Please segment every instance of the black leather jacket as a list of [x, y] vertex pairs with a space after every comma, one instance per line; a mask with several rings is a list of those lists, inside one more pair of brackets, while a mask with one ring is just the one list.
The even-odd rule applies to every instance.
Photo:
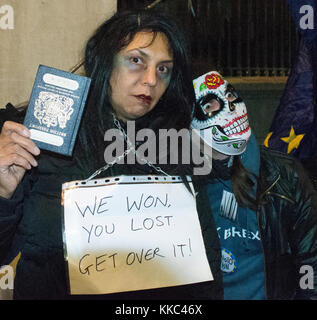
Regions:
[[[261, 148], [261, 154], [260, 180], [257, 193], [258, 205], [257, 213], [265, 260], [266, 294], [268, 299], [317, 299], [317, 195], [300, 163], [296, 160], [278, 152]], [[301, 266], [308, 266], [313, 271], [313, 275], [301, 270]], [[313, 276], [313, 289], [306, 288], [310, 280], [309, 276]]]

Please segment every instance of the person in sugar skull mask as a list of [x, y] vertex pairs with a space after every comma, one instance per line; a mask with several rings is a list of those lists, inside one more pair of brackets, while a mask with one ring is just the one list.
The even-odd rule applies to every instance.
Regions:
[[200, 130], [201, 135], [205, 142], [215, 150], [226, 155], [238, 155], [244, 152], [251, 134], [251, 130], [249, 125], [246, 106], [233, 87], [216, 72], [212, 72], [202, 76], [194, 81], [194, 86], [197, 99], [197, 106], [195, 110], [195, 116], [191, 126], [196, 129]]
[[[246, 105], [233, 87], [218, 73], [213, 71], [199, 77], [193, 81], [196, 97], [196, 103], [191, 127], [197, 130], [201, 139], [205, 144], [205, 155], [212, 163], [212, 173], [204, 178], [214, 221], [216, 225], [220, 241], [222, 257], [221, 268], [223, 276], [224, 295], [225, 299], [317, 299], [317, 224], [316, 195], [310, 182], [299, 163], [286, 155], [259, 148], [251, 131], [247, 115]], [[301, 269], [303, 265], [310, 266], [312, 272], [310, 278], [302, 278], [305, 272]], [[308, 282], [304, 285], [305, 280], [310, 281], [310, 289], [308, 289]]]

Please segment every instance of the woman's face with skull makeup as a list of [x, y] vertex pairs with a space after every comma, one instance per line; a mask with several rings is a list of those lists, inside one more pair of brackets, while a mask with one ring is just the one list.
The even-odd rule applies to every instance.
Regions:
[[196, 95], [196, 102], [194, 118], [192, 122], [192, 128], [199, 130], [199, 133], [204, 142], [215, 150], [226, 155], [238, 155], [244, 152], [249, 138], [251, 134], [251, 131], [248, 120], [246, 107], [243, 101], [239, 96], [232, 85], [222, 78], [220, 74], [216, 72], [209, 72], [193, 81]]

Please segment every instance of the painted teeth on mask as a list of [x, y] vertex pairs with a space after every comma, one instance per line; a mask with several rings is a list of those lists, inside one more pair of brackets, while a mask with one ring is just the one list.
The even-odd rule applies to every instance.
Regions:
[[225, 132], [225, 134], [229, 136], [235, 134], [242, 134], [249, 126], [247, 115], [245, 115], [240, 118], [236, 120], [232, 123], [223, 128]]

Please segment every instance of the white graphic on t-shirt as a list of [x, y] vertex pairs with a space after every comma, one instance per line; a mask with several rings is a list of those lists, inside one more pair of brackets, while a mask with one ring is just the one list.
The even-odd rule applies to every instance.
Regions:
[[235, 238], [235, 237], [242, 238], [247, 238], [252, 240], [256, 240], [260, 241], [260, 236], [259, 231], [253, 232], [243, 228], [239, 229], [238, 229], [235, 227], [231, 227], [223, 230], [223, 233], [219, 231], [223, 228], [220, 227], [217, 227], [217, 229], [218, 235], [220, 239], [222, 238], [225, 240], [232, 237]]
[[224, 248], [222, 248], [221, 253], [222, 251], [221, 269], [222, 271], [227, 273], [231, 273], [235, 271], [237, 267], [237, 263], [236, 259], [232, 253], [232, 252]]
[[221, 199], [220, 210], [220, 215], [229, 219], [233, 221], [235, 221], [237, 213], [238, 205], [238, 204], [234, 195], [234, 194], [229, 192], [225, 190], [223, 190], [222, 201]]

